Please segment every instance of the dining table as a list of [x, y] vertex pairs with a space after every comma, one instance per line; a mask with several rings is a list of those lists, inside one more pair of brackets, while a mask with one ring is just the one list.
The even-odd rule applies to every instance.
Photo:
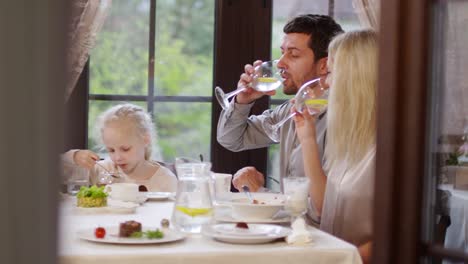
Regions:
[[[309, 263], [357, 264], [362, 263], [356, 247], [351, 244], [311, 226], [307, 227], [313, 240], [309, 243], [296, 245], [286, 243], [284, 237], [267, 243], [251, 244], [236, 244], [219, 241], [201, 234], [187, 234], [184, 239], [179, 240], [168, 243], [140, 244], [117, 244], [88, 241], [78, 235], [80, 230], [111, 226], [117, 226], [121, 223], [130, 220], [138, 221], [144, 225], [159, 226], [162, 219], [170, 219], [174, 205], [173, 199], [155, 200], [148, 200], [131, 212], [105, 212], [80, 210], [76, 205], [76, 197], [66, 194], [61, 197], [59, 212], [58, 262], [62, 264], [94, 263], [99, 264], [159, 263], [178, 264], [182, 263], [203, 264], [215, 263], [230, 264], [257, 264], [262, 263], [277, 264], [292, 263], [296, 264]], [[283, 226], [290, 226], [288, 222]]]

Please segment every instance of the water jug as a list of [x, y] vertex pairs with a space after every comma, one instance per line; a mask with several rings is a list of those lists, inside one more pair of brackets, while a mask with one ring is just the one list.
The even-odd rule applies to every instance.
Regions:
[[178, 185], [175, 204], [174, 205], [171, 221], [180, 231], [190, 233], [200, 233], [203, 225], [211, 222], [213, 214], [213, 206], [210, 193], [211, 175], [211, 164], [207, 162], [200, 162], [196, 163], [188, 163], [176, 164], [176, 169], [178, 176]]

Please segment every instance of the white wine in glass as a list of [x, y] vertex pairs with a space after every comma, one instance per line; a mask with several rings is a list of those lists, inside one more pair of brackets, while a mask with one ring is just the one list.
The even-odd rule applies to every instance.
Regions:
[[[257, 91], [264, 92], [269, 92], [277, 89], [282, 86], [283, 80], [281, 76], [281, 69], [277, 68], [278, 60], [276, 60], [263, 62], [254, 68], [253, 80], [249, 86]], [[248, 87], [241, 87], [229, 93], [225, 94], [223, 90], [219, 86], [215, 88], [215, 95], [219, 103], [223, 109], [228, 108], [229, 103], [228, 99], [246, 90]]]
[[[294, 105], [297, 112], [302, 113], [306, 109], [313, 115], [319, 115], [324, 112], [327, 108], [328, 104], [328, 97], [329, 93], [328, 89], [324, 89], [319, 78], [312, 80], [304, 83], [296, 94], [294, 98]], [[274, 141], [279, 143], [279, 136], [280, 128], [290, 119], [297, 113], [293, 112], [282, 120], [275, 124], [263, 123], [263, 128], [268, 137]]]

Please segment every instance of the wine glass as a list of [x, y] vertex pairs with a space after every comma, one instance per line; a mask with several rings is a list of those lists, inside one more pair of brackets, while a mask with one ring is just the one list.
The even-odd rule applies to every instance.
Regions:
[[[282, 86], [283, 79], [281, 75], [282, 70], [277, 67], [278, 61], [276, 60], [263, 62], [254, 68], [253, 81], [248, 85], [257, 91], [263, 92], [267, 92], [275, 90]], [[219, 86], [215, 88], [215, 95], [219, 103], [223, 109], [227, 109], [229, 104], [228, 99], [248, 89], [246, 87], [239, 87], [238, 89], [226, 94]]]
[[308, 199], [309, 181], [308, 177], [302, 176], [291, 176], [283, 178], [283, 192], [286, 197], [285, 210], [292, 216], [291, 222], [294, 222], [295, 219], [301, 216], [306, 213], [308, 206]]
[[[329, 90], [324, 88], [321, 84], [320, 78], [317, 78], [304, 83], [296, 94], [294, 98], [294, 105], [297, 112], [302, 113], [306, 109], [313, 115], [318, 115], [324, 112], [327, 108], [328, 104], [328, 100]], [[263, 123], [263, 128], [268, 137], [274, 141], [279, 143], [279, 132], [281, 127], [291, 118], [296, 115], [296, 112], [293, 112], [282, 120], [275, 124], [267, 123]]]

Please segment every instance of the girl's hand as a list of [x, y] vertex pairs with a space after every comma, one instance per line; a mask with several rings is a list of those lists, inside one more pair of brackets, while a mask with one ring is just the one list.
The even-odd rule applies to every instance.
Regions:
[[296, 132], [298, 136], [300, 142], [303, 144], [310, 141], [311, 142], [316, 142], [316, 130], [315, 123], [316, 117], [311, 115], [308, 110], [304, 110], [302, 114], [298, 112], [296, 110], [294, 106], [291, 111], [296, 111], [296, 116], [295, 114], [294, 119], [294, 120], [296, 127]]
[[92, 169], [96, 163], [97, 160], [99, 160], [99, 156], [95, 153], [89, 150], [79, 150], [74, 153], [73, 159], [75, 163], [76, 164], [81, 167], [89, 169]]

